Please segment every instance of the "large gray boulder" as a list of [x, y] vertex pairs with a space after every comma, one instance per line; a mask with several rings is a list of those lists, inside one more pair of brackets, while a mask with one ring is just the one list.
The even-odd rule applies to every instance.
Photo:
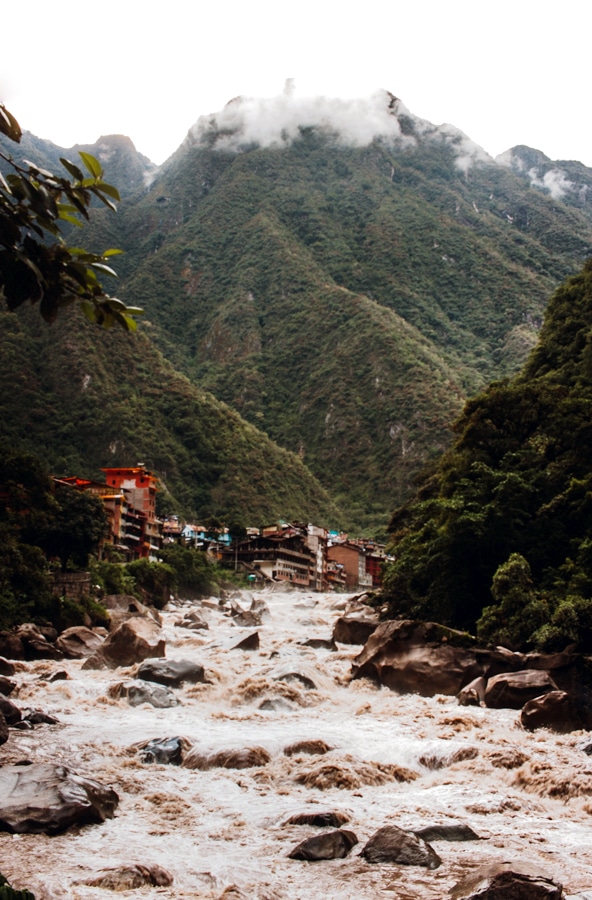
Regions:
[[193, 683], [205, 682], [205, 672], [203, 666], [190, 660], [146, 659], [139, 667], [135, 677], [139, 679], [177, 688], [184, 682]]
[[58, 638], [56, 642], [56, 646], [62, 653], [64, 657], [71, 659], [77, 659], [86, 658], [93, 654], [103, 643], [104, 638], [85, 626], [74, 626], [63, 631]]
[[488, 680], [484, 695], [485, 705], [490, 708], [499, 708], [521, 709], [527, 702], [548, 692], [557, 690], [557, 685], [547, 671], [536, 669], [526, 669], [522, 671], [501, 673]]
[[452, 900], [562, 900], [564, 895], [561, 884], [552, 880], [533, 867], [521, 864], [499, 863], [484, 866], [463, 879], [454, 886], [450, 893]]
[[358, 843], [358, 838], [352, 831], [340, 829], [322, 833], [308, 838], [299, 843], [287, 856], [292, 859], [307, 861], [316, 861], [332, 859], [343, 859], [350, 853], [352, 848]]
[[135, 707], [147, 704], [160, 709], [176, 707], [181, 704], [179, 700], [171, 689], [164, 685], [138, 680], [133, 680], [128, 682], [121, 682], [111, 686], [109, 690], [109, 695], [117, 699], [126, 698], [130, 706]]
[[434, 869], [441, 865], [441, 860], [432, 847], [426, 841], [412, 833], [406, 832], [395, 825], [381, 827], [368, 841], [362, 850], [360, 855], [370, 863], [377, 864], [394, 863], [404, 865], [411, 865]]
[[368, 677], [393, 690], [403, 693], [414, 692], [426, 696], [437, 694], [457, 695], [462, 687], [484, 673], [486, 663], [475, 642], [470, 636], [436, 624], [405, 620], [395, 620], [380, 624], [370, 636], [362, 651], [353, 661], [352, 678]]
[[549, 691], [549, 692], [526, 702], [521, 712], [521, 724], [527, 730], [531, 731], [541, 728], [547, 728], [560, 734], [582, 729], [585, 727], [580, 707], [574, 701], [573, 697], [565, 691]]
[[143, 617], [150, 618], [161, 625], [161, 617], [157, 610], [141, 603], [138, 599], [131, 595], [107, 595], [101, 600], [102, 604], [108, 611], [110, 622], [110, 631], [114, 630], [127, 620], [138, 616]]
[[162, 636], [160, 627], [154, 619], [137, 616], [122, 623], [115, 631], [111, 632], [98, 649], [90, 656], [86, 660], [82, 667], [84, 669], [116, 668], [120, 666], [130, 666], [149, 658], [165, 656], [165, 641]]
[[0, 767], [0, 830], [15, 833], [39, 833], [56, 834], [75, 824], [99, 823], [113, 816], [119, 801], [118, 795], [112, 788], [80, 775], [63, 766], [43, 763], [24, 766], [10, 765]]

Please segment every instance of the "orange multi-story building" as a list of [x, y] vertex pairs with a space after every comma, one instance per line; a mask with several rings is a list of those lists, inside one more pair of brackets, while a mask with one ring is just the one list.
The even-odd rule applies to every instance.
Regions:
[[[108, 487], [122, 493], [129, 501], [134, 513], [134, 521], [129, 522], [130, 533], [138, 534], [140, 541], [139, 556], [144, 557], [150, 556], [158, 551], [161, 545], [161, 530], [160, 523], [156, 516], [156, 493], [158, 489], [158, 479], [153, 473], [147, 470], [142, 463], [134, 467], [108, 468], [103, 469]], [[141, 525], [140, 532], [136, 530]]]

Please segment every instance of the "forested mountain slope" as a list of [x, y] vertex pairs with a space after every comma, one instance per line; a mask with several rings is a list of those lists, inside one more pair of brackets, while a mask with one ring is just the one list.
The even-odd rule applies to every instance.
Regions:
[[413, 473], [448, 443], [448, 423], [459, 413], [464, 397], [498, 375], [515, 371], [534, 342], [548, 296], [560, 280], [579, 266], [592, 247], [592, 230], [586, 217], [532, 186], [530, 181], [495, 163], [456, 129], [437, 129], [416, 119], [385, 93], [384, 101], [397, 132], [359, 147], [324, 127], [301, 127], [283, 141], [266, 146], [245, 142], [248, 128], [236, 102], [230, 126], [222, 117], [200, 122], [144, 195], [123, 208], [100, 237], [127, 250], [121, 266], [126, 301], [145, 307], [158, 346], [189, 376], [266, 430], [274, 441], [300, 454], [330, 492], [362, 523], [378, 519], [408, 494]]
[[290, 98], [258, 105], [238, 98], [218, 114], [198, 121], [179, 150], [154, 174], [128, 155], [102, 157], [108, 176], [127, 192], [116, 217], [98, 209], [85, 243], [97, 248], [122, 247], [126, 255], [117, 258], [122, 300], [147, 310], [143, 330], [175, 368], [267, 433], [272, 440], [298, 454], [344, 511], [351, 526], [370, 528], [386, 523], [392, 509], [409, 495], [415, 474], [450, 443], [449, 423], [460, 413], [464, 399], [492, 379], [515, 372], [535, 343], [548, 297], [564, 277], [576, 271], [592, 251], [592, 229], [585, 191], [588, 169], [572, 173], [574, 188], [558, 190], [558, 176], [532, 173], [540, 159], [526, 159], [519, 147], [498, 164], [453, 126], [435, 126], [415, 117], [393, 96], [383, 91], [370, 102], [352, 108], [328, 100], [321, 109], [294, 107]]
[[141, 460], [161, 477], [164, 489], [160, 501], [161, 509], [258, 525], [282, 518], [311, 519], [328, 525], [340, 522], [340, 515], [326, 493], [296, 456], [279, 448], [236, 413], [177, 373], [143, 334], [127, 334], [114, 330], [107, 333], [86, 323], [78, 313], [65, 313], [49, 328], [33, 310], [21, 310], [17, 313], [0, 313], [0, 443], [39, 455], [55, 474], [101, 478], [100, 466], [135, 465]]
[[386, 595], [393, 615], [413, 615], [471, 628], [477, 624], [482, 636], [515, 648], [527, 645], [556, 650], [576, 641], [590, 651], [592, 642], [592, 260], [580, 274], [567, 280], [551, 298], [540, 340], [517, 377], [493, 384], [482, 394], [469, 401], [455, 425], [456, 438], [453, 445], [424, 480], [415, 496], [394, 514], [391, 525], [396, 559], [388, 573]]

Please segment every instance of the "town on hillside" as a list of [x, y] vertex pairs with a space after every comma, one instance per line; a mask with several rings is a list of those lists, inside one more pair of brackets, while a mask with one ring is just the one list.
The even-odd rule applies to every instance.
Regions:
[[160, 519], [156, 513], [156, 494], [158, 490], [158, 477], [141, 463], [134, 467], [104, 468], [105, 482], [75, 477], [55, 478], [56, 485], [93, 493], [102, 501], [108, 520], [108, 532], [99, 549], [99, 556], [105, 556], [107, 548], [116, 550], [125, 563], [142, 558], [157, 559], [161, 546], [174, 542], [201, 549], [217, 559], [244, 573], [255, 583], [284, 582], [315, 591], [372, 589], [381, 587], [383, 564], [387, 558], [384, 547], [373, 541], [349, 538], [347, 534], [308, 523], [277, 523], [261, 528], [245, 528], [240, 536], [232, 535], [226, 527], [215, 527], [185, 522], [177, 516]]

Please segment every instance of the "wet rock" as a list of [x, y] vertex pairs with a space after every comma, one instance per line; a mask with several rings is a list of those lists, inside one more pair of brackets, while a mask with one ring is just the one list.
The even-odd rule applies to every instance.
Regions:
[[336, 649], [335, 641], [331, 638], [328, 639], [324, 638], [310, 638], [303, 641], [299, 642], [299, 646], [309, 647], [313, 649], [324, 649], [332, 651]]
[[479, 706], [484, 705], [486, 684], [487, 684], [485, 677], [479, 676], [462, 688], [457, 697], [460, 706]]
[[15, 704], [2, 694], [0, 694], [0, 710], [6, 721], [9, 726], [13, 726], [22, 719], [22, 714], [19, 708]]
[[63, 631], [58, 638], [56, 642], [56, 646], [62, 653], [64, 657], [71, 659], [79, 659], [88, 657], [98, 649], [103, 642], [104, 638], [100, 636], [90, 629], [84, 626], [74, 626]]
[[146, 886], [161, 887], [170, 886], [174, 880], [172, 874], [164, 868], [154, 864], [147, 865], [131, 864], [105, 869], [93, 877], [74, 883], [120, 892], [137, 889]]
[[360, 855], [370, 863], [376, 864], [393, 863], [408, 865], [420, 866], [430, 869], [437, 869], [441, 864], [441, 860], [432, 847], [424, 840], [393, 825], [382, 827], [371, 837], [362, 850]]
[[110, 631], [113, 631], [130, 618], [138, 617], [149, 618], [161, 625], [161, 616], [155, 608], [146, 606], [134, 597], [130, 595], [108, 595], [101, 600], [102, 604], [108, 610], [110, 621]]
[[378, 617], [376, 614], [373, 618], [361, 617], [362, 616], [340, 617], [335, 621], [332, 637], [334, 642], [346, 644], [365, 644], [369, 637], [376, 629], [379, 623]]
[[562, 900], [563, 890], [560, 884], [542, 875], [535, 867], [502, 863], [482, 867], [456, 884], [450, 892], [451, 900], [515, 900]]
[[297, 682], [305, 688], [314, 691], [317, 687], [318, 674], [312, 669], [292, 663], [287, 663], [273, 670], [268, 676], [274, 681]]
[[121, 666], [129, 666], [149, 658], [165, 656], [165, 642], [161, 634], [159, 625], [151, 618], [135, 617], [127, 620], [108, 636], [96, 652], [87, 658], [82, 667], [84, 669], [114, 668]]
[[153, 682], [172, 687], [179, 687], [183, 682], [194, 683], [205, 683], [205, 672], [203, 666], [190, 660], [147, 659], [141, 664], [136, 673], [136, 677], [142, 680]]
[[5, 658], [0, 656], [0, 675], [9, 677], [15, 675], [15, 669], [14, 664]]
[[47, 680], [50, 683], [63, 680], [69, 680], [70, 677], [67, 671], [63, 670], [57, 670], [48, 677]]
[[163, 764], [182, 765], [184, 755], [190, 747], [190, 743], [187, 739], [179, 737], [170, 737], [172, 738], [155, 739], [145, 742], [139, 746], [138, 750], [141, 761], [148, 764]]
[[584, 724], [579, 710], [570, 695], [563, 691], [550, 691], [545, 694], [528, 701], [522, 709], [520, 718], [522, 726], [527, 730], [532, 731], [538, 728], [547, 728], [559, 733], [566, 733], [584, 728]]
[[307, 861], [317, 861], [331, 859], [341, 859], [347, 856], [358, 842], [357, 836], [352, 831], [337, 830], [310, 837], [300, 843], [288, 854], [288, 858]]
[[[17, 627], [14, 637], [20, 642], [23, 649], [23, 654], [21, 658], [32, 661], [42, 659], [62, 659], [62, 652], [52, 643], [47, 638], [42, 629], [33, 623], [24, 623]], [[53, 628], [46, 629], [47, 633], [50, 637], [57, 634]]]
[[502, 708], [519, 709], [527, 702], [548, 692], [557, 690], [557, 686], [547, 671], [535, 669], [522, 670], [524, 671], [502, 673], [489, 679], [487, 683], [485, 694], [485, 703], [487, 707], [498, 709]]
[[196, 610], [191, 610], [181, 619], [175, 622], [175, 627], [182, 627], [191, 630], [209, 630], [209, 625], [203, 614]]
[[334, 748], [321, 739], [313, 740], [302, 740], [289, 745], [284, 748], [283, 753], [287, 756], [293, 756], [299, 754], [312, 754], [321, 755], [325, 754]]
[[195, 748], [188, 753], [183, 761], [183, 766], [187, 768], [205, 770], [213, 768], [241, 769], [264, 766], [271, 760], [271, 755], [262, 747], [257, 747], [234, 749], [209, 754], [205, 754]]
[[8, 739], [9, 734], [8, 725], [4, 716], [0, 710], [0, 745], [4, 744]]
[[46, 724], [53, 725], [60, 724], [58, 719], [49, 714], [37, 709], [27, 709], [22, 714], [22, 719], [21, 721], [30, 723], [33, 726], [41, 724]]
[[[24, 644], [20, 638], [15, 633], [3, 631], [0, 634], [0, 655], [5, 661], [9, 665], [8, 660], [25, 660], [25, 655]], [[4, 666], [2, 674], [10, 675], [14, 673], [6, 671]]]
[[137, 707], [145, 703], [157, 708], [170, 708], [178, 706], [180, 702], [172, 690], [163, 685], [137, 680], [127, 682], [118, 683], [109, 687], [109, 695], [115, 699], [126, 698], [130, 706]]
[[113, 816], [119, 801], [118, 795], [110, 788], [78, 774], [63, 766], [51, 764], [35, 764], [24, 766], [8, 765], [0, 768], [0, 830], [17, 833], [39, 833], [56, 834], [75, 824], [99, 823]]
[[474, 639], [468, 635], [436, 624], [405, 620], [396, 620], [380, 624], [372, 633], [362, 651], [353, 661], [352, 678], [368, 677], [393, 690], [403, 693], [414, 692], [426, 697], [436, 694], [457, 695], [463, 686], [484, 673], [486, 665], [478, 653]]
[[260, 643], [259, 634], [257, 630], [245, 635], [240, 635], [231, 639], [223, 644], [223, 649], [228, 650], [240, 649], [247, 651], [255, 650], [259, 649]]
[[460, 823], [458, 824], [446, 824], [423, 827], [419, 829], [414, 829], [413, 833], [427, 842], [438, 841], [444, 841], [459, 842], [481, 840], [480, 836], [468, 825]]
[[0, 675], [0, 695], [8, 696], [12, 693], [16, 686], [15, 682], [4, 676]]
[[293, 814], [281, 824], [286, 826], [293, 825], [302, 825], [316, 827], [326, 827], [339, 828], [348, 822], [349, 818], [346, 814], [339, 811], [309, 811]]

